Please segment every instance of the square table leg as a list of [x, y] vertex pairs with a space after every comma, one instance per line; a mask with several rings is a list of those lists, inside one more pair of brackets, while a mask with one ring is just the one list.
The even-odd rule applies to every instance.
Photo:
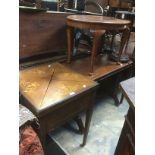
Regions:
[[82, 147], [85, 146], [86, 143], [89, 130], [91, 120], [93, 111], [93, 107], [92, 107], [88, 109], [86, 113], [85, 127], [84, 130], [83, 143], [81, 145]]

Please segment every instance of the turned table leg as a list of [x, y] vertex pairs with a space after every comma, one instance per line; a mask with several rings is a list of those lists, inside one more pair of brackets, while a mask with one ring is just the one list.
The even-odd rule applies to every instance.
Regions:
[[67, 62], [70, 63], [71, 62], [71, 58], [73, 53], [73, 38], [74, 40], [73, 35], [73, 31], [74, 29], [72, 27], [68, 26], [67, 29]]
[[90, 73], [88, 74], [92, 75], [94, 70], [94, 65], [96, 57], [97, 51], [101, 43], [101, 39], [102, 35], [107, 31], [103, 30], [95, 30], [95, 32], [93, 34], [94, 38], [93, 39], [93, 44], [91, 56], [91, 62]]

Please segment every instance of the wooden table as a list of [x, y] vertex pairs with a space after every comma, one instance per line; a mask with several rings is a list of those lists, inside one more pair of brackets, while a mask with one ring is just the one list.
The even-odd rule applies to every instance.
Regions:
[[68, 60], [69, 64], [71, 62], [71, 58], [73, 51], [73, 32], [74, 28], [95, 30], [93, 35], [94, 35], [92, 51], [91, 56], [91, 61], [90, 74], [94, 73], [93, 72], [93, 68], [96, 56], [96, 54], [99, 44], [101, 37], [106, 31], [107, 30], [123, 30], [122, 40], [121, 43], [121, 47], [119, 53], [119, 59], [117, 60], [120, 60], [120, 57], [127, 42], [128, 38], [130, 23], [131, 25], [130, 21], [126, 20], [117, 19], [113, 17], [98, 16], [88, 15], [71, 15], [67, 17], [67, 32], [68, 50], [67, 52], [68, 56]]
[[101, 87], [103, 88], [103, 92], [105, 93], [105, 92], [109, 94], [114, 100], [116, 105], [120, 105], [120, 101], [117, 96], [118, 92], [119, 85], [120, 81], [122, 81], [133, 76], [134, 72], [134, 65], [132, 61], [127, 62], [129, 63], [124, 63], [121, 65], [118, 64], [109, 60], [107, 61], [104, 59], [104, 55], [100, 57], [97, 57], [97, 61], [94, 65], [94, 74], [91, 75], [91, 77], [88, 73], [90, 61], [90, 57], [88, 56], [83, 58], [75, 59], [71, 63], [67, 63], [65, 59], [62, 63], [62, 64], [67, 67], [74, 71], [79, 73], [83, 75], [92, 80], [99, 82]]
[[115, 151], [115, 155], [135, 155], [135, 78], [130, 78], [132, 79], [129, 79], [120, 83], [120, 89], [121, 89], [123, 94], [127, 100], [129, 104], [129, 109], [127, 115], [126, 117], [125, 115], [125, 121], [118, 144]]
[[[22, 101], [26, 107], [28, 107], [37, 117], [39, 121], [40, 125], [40, 129], [42, 140], [42, 144], [46, 144], [46, 134], [53, 129], [62, 125], [68, 121], [76, 117], [80, 112], [86, 112], [86, 118], [84, 132], [84, 136], [82, 146], [86, 145], [86, 140], [88, 133], [90, 123], [92, 114], [92, 110], [97, 87], [97, 83], [69, 69], [58, 63], [50, 63], [41, 65], [30, 68], [25, 69], [20, 71], [20, 90], [22, 97]], [[44, 146], [46, 153], [46, 147]]]

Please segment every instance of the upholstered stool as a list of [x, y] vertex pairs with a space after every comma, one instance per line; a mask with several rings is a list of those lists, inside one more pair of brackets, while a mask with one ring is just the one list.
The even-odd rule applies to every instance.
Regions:
[[41, 144], [40, 139], [38, 132], [39, 131], [38, 128], [39, 127], [37, 123], [37, 118], [24, 106], [20, 104], [19, 105], [19, 138], [19, 155], [30, 155], [35, 154], [40, 155], [44, 155], [44, 152]]

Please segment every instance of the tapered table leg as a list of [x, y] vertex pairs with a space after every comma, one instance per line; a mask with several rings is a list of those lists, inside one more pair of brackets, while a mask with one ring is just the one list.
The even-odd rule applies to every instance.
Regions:
[[124, 99], [124, 95], [123, 94], [121, 95], [120, 104], [122, 103]]
[[82, 147], [85, 146], [88, 134], [91, 120], [93, 111], [93, 108], [91, 108], [87, 110], [86, 115], [85, 127], [84, 132], [83, 143], [81, 145]]
[[71, 58], [73, 53], [73, 41], [74, 43], [73, 38], [74, 40], [73, 35], [73, 31], [74, 29], [72, 27], [68, 26], [67, 29], [67, 49], [68, 47], [67, 52], [67, 62], [70, 63], [71, 62]]

